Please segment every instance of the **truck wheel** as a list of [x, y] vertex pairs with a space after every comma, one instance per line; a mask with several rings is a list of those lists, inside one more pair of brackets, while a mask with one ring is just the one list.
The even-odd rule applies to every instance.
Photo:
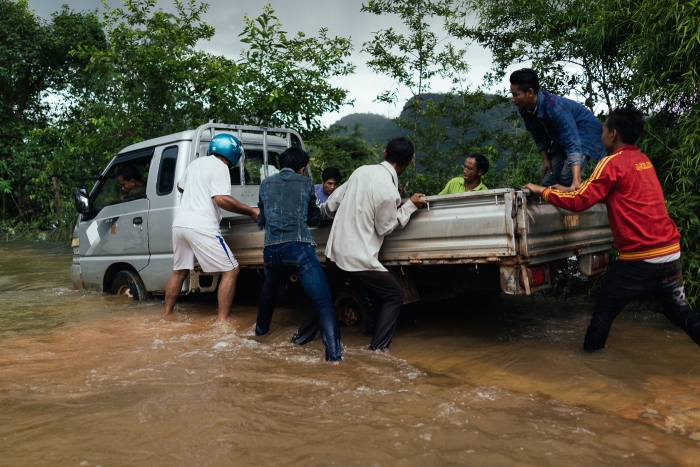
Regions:
[[138, 300], [146, 300], [148, 296], [145, 286], [137, 273], [127, 270], [123, 270], [116, 274], [112, 281], [111, 292], [114, 295], [119, 295], [129, 297]]
[[361, 284], [350, 279], [344, 286], [335, 302], [336, 312], [339, 324], [356, 329], [366, 335], [372, 335], [376, 324], [379, 308], [373, 298]]

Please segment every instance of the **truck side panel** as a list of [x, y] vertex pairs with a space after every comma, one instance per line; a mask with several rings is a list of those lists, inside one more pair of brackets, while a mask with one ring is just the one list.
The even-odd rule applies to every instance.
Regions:
[[526, 209], [520, 221], [522, 225], [523, 239], [520, 253], [522, 257], [531, 258], [531, 264], [536, 264], [568, 256], [576, 256], [596, 251], [608, 250], [612, 245], [612, 234], [608, 223], [606, 207], [601, 203], [586, 211], [575, 213], [558, 208], [537, 198], [531, 198], [526, 201]]

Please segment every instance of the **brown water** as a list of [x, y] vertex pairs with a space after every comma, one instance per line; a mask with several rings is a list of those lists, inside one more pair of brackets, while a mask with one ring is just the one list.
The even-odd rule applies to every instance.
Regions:
[[629, 308], [616, 320], [606, 351], [589, 355], [579, 350], [592, 307], [587, 301], [538, 300], [534, 309], [528, 299], [501, 296], [486, 310], [455, 309], [443, 303], [419, 312], [405, 311], [389, 355], [365, 350], [369, 337], [348, 333], [343, 334], [345, 362], [336, 368], [324, 363], [321, 341], [300, 348], [288, 342], [305, 311], [287, 308], [277, 311], [271, 335], [254, 338], [255, 303], [235, 304], [232, 325], [215, 325], [215, 301], [184, 299], [173, 317], [160, 320], [161, 301], [135, 302], [111, 296], [73, 291], [68, 276], [71, 250], [61, 245], [0, 243], [0, 465], [26, 466], [201, 465], [370, 465], [374, 466], [431, 465], [700, 465], [700, 350], [689, 338], [646, 307]]

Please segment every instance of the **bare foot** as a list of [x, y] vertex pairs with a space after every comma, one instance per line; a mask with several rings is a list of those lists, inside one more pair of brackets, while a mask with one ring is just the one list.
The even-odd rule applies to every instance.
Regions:
[[217, 317], [217, 323], [232, 323], [233, 321], [232, 317], [229, 315], [228, 315], [224, 317], [220, 316]]
[[331, 365], [336, 366], [340, 365], [342, 362], [340, 359], [339, 361], [327, 362], [328, 363]]

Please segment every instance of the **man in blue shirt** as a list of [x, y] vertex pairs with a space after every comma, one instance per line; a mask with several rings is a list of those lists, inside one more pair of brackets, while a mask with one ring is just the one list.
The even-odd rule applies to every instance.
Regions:
[[543, 160], [542, 173], [542, 181], [544, 186], [560, 185], [556, 188], [573, 191], [582, 184], [581, 173], [589, 158], [599, 162], [606, 154], [602, 142], [602, 125], [592, 112], [584, 106], [569, 99], [540, 90], [538, 77], [534, 69], [524, 68], [512, 73], [510, 77], [510, 88], [512, 99], [525, 123], [525, 128], [531, 133]]
[[260, 211], [257, 220], [260, 229], [265, 229], [264, 242], [264, 264], [265, 282], [259, 298], [259, 307], [256, 326], [256, 335], [264, 335], [269, 331], [277, 289], [290, 274], [296, 274], [301, 285], [312, 303], [317, 314], [321, 335], [326, 351], [326, 360], [333, 363], [341, 363], [340, 335], [335, 310], [326, 278], [315, 251], [315, 242], [307, 226], [318, 224], [322, 218], [316, 199], [312, 180], [302, 174], [309, 162], [309, 155], [299, 147], [290, 147], [280, 155], [282, 171], [264, 179], [260, 187], [258, 204]]
[[325, 203], [330, 195], [337, 189], [342, 181], [342, 175], [338, 169], [334, 167], [328, 167], [322, 171], [322, 178], [323, 184], [315, 184], [315, 192], [320, 204]]

